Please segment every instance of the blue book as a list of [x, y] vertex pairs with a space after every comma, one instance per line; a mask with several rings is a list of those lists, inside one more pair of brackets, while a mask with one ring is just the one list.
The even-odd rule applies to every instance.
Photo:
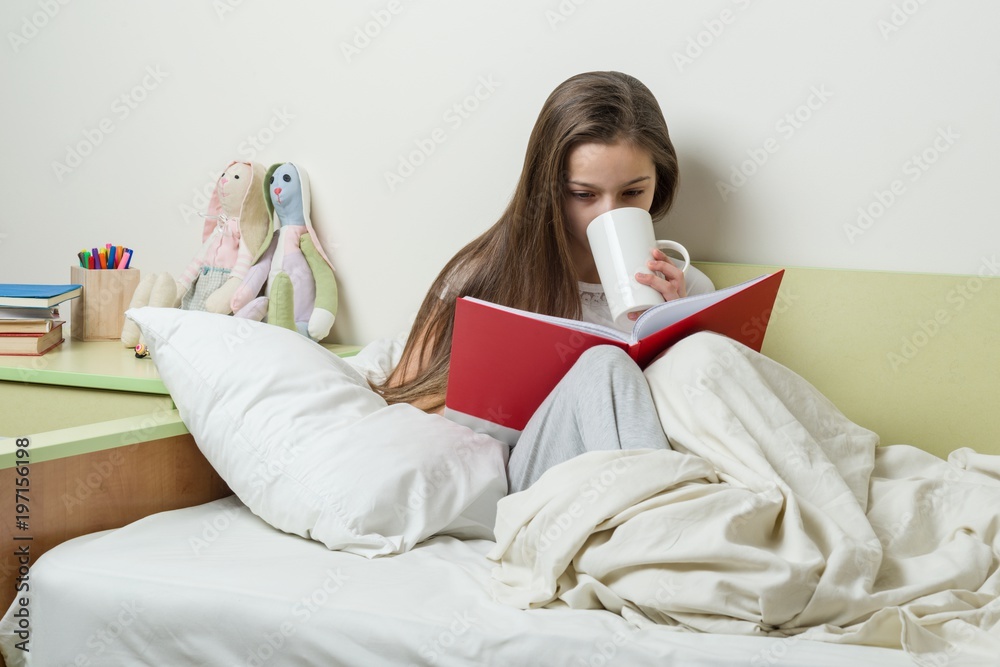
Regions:
[[0, 283], [0, 308], [25, 307], [49, 308], [67, 300], [78, 297], [82, 292], [82, 286], [78, 284], [6, 284]]

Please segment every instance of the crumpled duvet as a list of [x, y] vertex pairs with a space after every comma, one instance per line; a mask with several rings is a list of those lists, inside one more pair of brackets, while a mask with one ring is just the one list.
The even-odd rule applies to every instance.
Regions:
[[646, 370], [658, 414], [674, 450], [597, 451], [552, 467], [533, 487], [500, 501], [495, 532], [493, 594], [498, 600], [522, 608], [562, 605], [613, 610], [638, 624], [654, 622], [692, 631], [785, 636], [906, 649], [920, 664], [1000, 664], [1000, 459], [960, 448], [946, 461], [907, 445], [877, 447], [878, 436], [850, 421], [805, 380], [771, 360], [725, 338], [704, 333], [682, 341]]

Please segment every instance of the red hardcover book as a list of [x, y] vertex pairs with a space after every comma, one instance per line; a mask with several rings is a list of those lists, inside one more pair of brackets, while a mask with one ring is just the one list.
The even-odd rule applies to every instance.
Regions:
[[64, 341], [62, 333], [63, 321], [56, 321], [48, 332], [23, 333], [25, 332], [0, 334], [0, 355], [25, 356], [38, 356], [44, 354]]
[[607, 343], [623, 349], [643, 369], [664, 350], [689, 334], [706, 330], [725, 335], [759, 351], [784, 271], [780, 271], [710, 293], [669, 301], [649, 309], [639, 317], [630, 333], [586, 322], [531, 313], [468, 297], [459, 298], [456, 305], [448, 387], [445, 402], [448, 417], [510, 442], [521, 431], [540, 404], [586, 349]]

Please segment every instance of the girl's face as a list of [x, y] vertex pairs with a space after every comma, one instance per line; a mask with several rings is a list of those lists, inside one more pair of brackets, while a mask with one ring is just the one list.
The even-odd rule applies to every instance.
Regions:
[[586, 233], [587, 226], [596, 217], [610, 210], [625, 207], [637, 207], [648, 211], [652, 204], [656, 182], [655, 164], [648, 152], [629, 143], [620, 142], [615, 144], [585, 143], [573, 147], [567, 158], [567, 177], [564, 187], [563, 210], [572, 244], [572, 250], [579, 280], [597, 283], [599, 280]]

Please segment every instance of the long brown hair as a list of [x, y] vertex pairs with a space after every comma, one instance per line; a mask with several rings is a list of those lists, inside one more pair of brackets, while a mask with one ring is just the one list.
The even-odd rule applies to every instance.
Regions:
[[578, 143], [630, 143], [647, 151], [655, 164], [656, 182], [650, 213], [656, 221], [672, 206], [678, 178], [677, 160], [660, 107], [649, 89], [634, 77], [617, 72], [592, 72], [575, 75], [558, 86], [546, 100], [530, 135], [522, 172], [510, 203], [495, 224], [457, 253], [438, 274], [419, 310], [397, 367], [382, 384], [373, 386], [389, 403], [419, 402], [425, 410], [440, 408], [447, 386], [455, 300], [461, 296], [470, 296], [528, 311], [571, 318], [580, 318], [581, 308], [576, 276], [570, 257], [570, 244], [563, 208], [567, 156]]

